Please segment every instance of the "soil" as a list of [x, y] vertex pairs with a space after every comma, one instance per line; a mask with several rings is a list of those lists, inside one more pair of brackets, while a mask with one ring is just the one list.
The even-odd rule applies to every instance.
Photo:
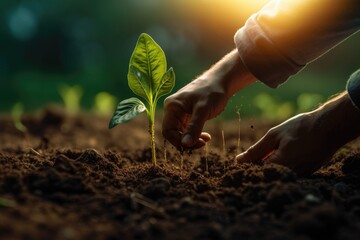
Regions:
[[[328, 164], [309, 177], [299, 177], [288, 168], [271, 164], [237, 164], [233, 161], [237, 151], [238, 121], [226, 122], [215, 120], [206, 127], [214, 136], [207, 148], [182, 155], [168, 144], [164, 155], [164, 146], [159, 127], [157, 140], [158, 166], [151, 165], [151, 155], [146, 118], [140, 117], [111, 130], [107, 129], [109, 117], [102, 117], [84, 113], [73, 116], [65, 114], [61, 109], [49, 108], [37, 114], [23, 116], [22, 121], [27, 128], [26, 132], [19, 131], [9, 116], [1, 116], [0, 124], [0, 239], [235, 239], [289, 239], [293, 240], [320, 239], [360, 239], [360, 141], [355, 141], [339, 150]], [[241, 149], [245, 149], [261, 137], [274, 124], [254, 119], [241, 121]], [[225, 153], [223, 149], [222, 131], [225, 137]]]

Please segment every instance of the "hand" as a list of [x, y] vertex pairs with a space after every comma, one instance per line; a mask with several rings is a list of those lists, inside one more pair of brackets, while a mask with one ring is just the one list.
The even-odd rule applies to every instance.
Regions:
[[209, 70], [174, 94], [165, 99], [164, 104], [163, 134], [166, 139], [180, 150], [193, 149], [199, 148], [205, 145], [211, 138], [210, 134], [202, 131], [206, 121], [219, 115], [224, 109], [229, 98], [237, 91], [256, 80], [248, 71], [242, 63], [236, 50], [234, 50], [215, 65]]
[[359, 124], [360, 118], [360, 111], [353, 106], [347, 94], [342, 94], [316, 110], [308, 113], [300, 114], [269, 130], [265, 136], [243, 153], [235, 158], [240, 162], [252, 162], [262, 160], [287, 166], [300, 175], [307, 175], [317, 170], [325, 163], [330, 160], [331, 156], [342, 146], [353, 139], [360, 135], [360, 130]]
[[237, 156], [236, 160], [239, 162], [252, 162], [262, 160], [287, 166], [300, 175], [305, 175], [315, 171], [327, 161], [328, 161], [333, 154], [337, 150], [336, 146], [330, 148], [329, 137], [327, 133], [328, 129], [325, 129], [317, 123], [314, 117], [310, 114], [300, 114], [273, 128], [268, 131], [263, 138], [262, 138], [245, 152]]
[[202, 132], [205, 122], [221, 113], [225, 107], [228, 99], [222, 86], [217, 84], [217, 81], [211, 76], [201, 76], [190, 83], [171, 96], [165, 99], [164, 103], [165, 113], [163, 124], [163, 134], [172, 144], [180, 149], [183, 148], [185, 149], [202, 147], [205, 143], [211, 139], [210, 133]]

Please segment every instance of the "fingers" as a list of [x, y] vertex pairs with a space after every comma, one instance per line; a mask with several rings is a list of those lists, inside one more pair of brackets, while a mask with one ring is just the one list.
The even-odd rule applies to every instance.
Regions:
[[162, 131], [163, 135], [171, 144], [180, 149], [181, 147], [181, 141], [184, 129], [185, 129], [186, 122], [188, 121], [188, 115], [179, 105], [171, 104], [173, 105], [168, 104], [165, 100], [165, 108], [163, 122], [162, 127]]
[[[206, 132], [202, 132], [200, 135], [200, 136], [197, 141], [194, 145], [194, 146], [191, 147], [191, 149], [197, 149], [202, 147], [205, 146], [206, 142], [210, 141], [211, 140], [211, 136], [210, 134]], [[185, 149], [187, 149], [186, 147]]]
[[200, 136], [196, 142], [193, 146], [189, 148], [190, 147], [183, 147], [184, 150], [190, 149], [194, 150], [192, 149], [198, 149], [205, 146], [206, 142], [210, 141], [211, 140], [211, 136], [210, 134], [206, 132], [202, 132]]
[[210, 141], [211, 139], [211, 135], [210, 134], [206, 132], [202, 132], [200, 136], [200, 138], [204, 140], [206, 142]]
[[262, 159], [267, 163], [272, 163], [280, 165], [285, 166], [291, 169], [299, 176], [302, 177], [310, 175], [312, 173], [318, 169], [319, 169], [322, 164], [314, 164], [313, 161], [310, 162], [306, 164], [299, 164], [299, 161], [297, 157], [293, 158], [292, 159], [291, 154], [286, 154], [281, 147], [275, 151], [273, 151], [266, 159]]
[[[205, 123], [208, 118], [207, 117], [207, 111], [205, 107], [200, 106], [196, 106], [193, 110], [192, 116], [190, 121], [187, 125], [186, 130], [183, 137], [182, 138], [181, 142], [183, 147], [187, 148], [191, 148], [195, 146], [197, 143], [199, 138], [200, 138], [206, 142], [206, 141], [211, 140], [207, 138], [201, 138], [201, 135], [205, 137], [205, 134], [202, 134], [202, 130]], [[206, 136], [210, 136], [211, 135], [206, 135]]]
[[165, 107], [163, 123], [162, 130], [163, 136], [173, 145], [179, 149], [184, 150], [191, 149], [195, 149], [203, 147], [211, 138], [210, 134], [202, 131], [202, 127], [207, 119], [199, 117], [199, 111], [195, 111], [190, 121], [190, 114], [185, 111], [181, 104], [171, 99], [172, 100], [165, 100]]
[[251, 162], [268, 159], [269, 158], [273, 155], [274, 150], [278, 148], [278, 144], [279, 144], [274, 135], [270, 130], [265, 136], [247, 150], [243, 153], [236, 156], [236, 160], [239, 162]]

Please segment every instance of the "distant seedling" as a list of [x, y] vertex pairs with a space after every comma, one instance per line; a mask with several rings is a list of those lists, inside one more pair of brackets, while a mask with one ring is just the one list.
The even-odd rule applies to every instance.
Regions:
[[95, 96], [93, 109], [95, 112], [96, 113], [100, 115], [107, 115], [112, 113], [114, 108], [116, 107], [117, 101], [116, 97], [106, 92], [100, 92]]
[[71, 114], [73, 114], [79, 112], [80, 108], [80, 104], [81, 98], [83, 94], [83, 90], [81, 86], [77, 85], [73, 86], [69, 86], [69, 85], [64, 84], [59, 87], [59, 92], [62, 99], [64, 103], [66, 111]]
[[122, 101], [118, 104], [117, 108], [110, 121], [109, 128], [110, 129], [121, 123], [127, 122], [142, 112], [146, 111], [149, 122], [149, 129], [151, 137], [152, 161], [155, 166], [156, 164], [155, 137], [155, 112], [157, 103], [160, 97], [171, 92], [175, 83], [175, 75], [173, 69], [171, 68], [167, 70], [167, 64], [165, 54], [161, 48], [148, 34], [142, 33], [138, 40], [130, 60], [128, 75], [128, 84], [131, 90], [137, 95], [145, 99], [146, 104], [137, 98], [133, 97]]
[[24, 107], [22, 103], [18, 102], [19, 103], [14, 104], [11, 110], [11, 114], [14, 122], [14, 126], [17, 127], [15, 128], [24, 133], [27, 131], [26, 125], [25, 127], [21, 121], [21, 116], [23, 115], [24, 111]]

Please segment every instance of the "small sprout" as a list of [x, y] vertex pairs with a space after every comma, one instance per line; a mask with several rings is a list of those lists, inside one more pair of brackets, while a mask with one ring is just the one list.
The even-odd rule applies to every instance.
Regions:
[[240, 144], [240, 133], [241, 127], [240, 122], [241, 124], [240, 108], [239, 109], [238, 107], [236, 112], [238, 116], [238, 138], [237, 145], [237, 149], [236, 153], [237, 155], [241, 153]]
[[21, 116], [23, 115], [24, 111], [24, 107], [22, 103], [17, 103], [15, 104], [14, 104], [11, 110], [11, 115], [13, 119], [15, 127], [15, 128], [24, 133], [27, 131], [26, 125], [25, 127], [21, 121]]
[[74, 86], [62, 85], [59, 88], [59, 93], [64, 103], [66, 111], [71, 114], [76, 113], [80, 110], [80, 101], [83, 94], [83, 90], [81, 86], [77, 85]]
[[128, 75], [128, 84], [130, 89], [137, 95], [141, 97], [145, 100], [145, 104], [137, 98], [133, 97], [122, 101], [118, 104], [117, 108], [110, 121], [109, 126], [110, 129], [121, 123], [127, 122], [142, 112], [146, 111], [149, 123], [149, 129], [151, 137], [152, 161], [154, 165], [156, 165], [155, 132], [155, 112], [157, 103], [160, 97], [171, 92], [175, 83], [175, 75], [172, 68], [168, 69], [165, 54], [161, 48], [148, 34], [142, 33], [138, 40], [130, 60]]

